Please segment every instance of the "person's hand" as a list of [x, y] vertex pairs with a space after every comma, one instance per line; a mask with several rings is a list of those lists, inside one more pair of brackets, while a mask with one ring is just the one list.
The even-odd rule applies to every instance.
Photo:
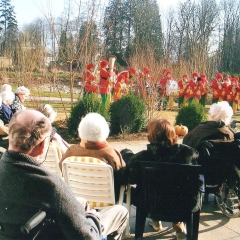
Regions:
[[111, 77], [115, 75], [115, 72], [110, 72], [110, 75]]

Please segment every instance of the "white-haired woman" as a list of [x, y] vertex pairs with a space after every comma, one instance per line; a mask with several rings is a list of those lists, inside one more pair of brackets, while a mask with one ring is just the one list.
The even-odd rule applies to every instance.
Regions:
[[120, 186], [125, 180], [122, 176], [122, 170], [126, 165], [120, 153], [120, 152], [109, 146], [106, 140], [108, 138], [110, 130], [109, 131], [109, 126], [104, 117], [97, 113], [89, 113], [82, 119], [79, 125], [78, 130], [79, 137], [81, 140], [80, 144], [70, 146], [66, 152], [63, 156], [60, 162], [60, 168], [62, 167], [62, 163], [64, 159], [70, 156], [88, 156], [97, 158], [103, 161], [112, 166], [114, 171], [115, 183], [114, 181], [115, 187], [115, 198], [118, 199], [119, 194]]
[[15, 92], [15, 98], [12, 104], [11, 105], [11, 109], [13, 113], [13, 114], [17, 111], [22, 109], [26, 109], [27, 108], [23, 105], [23, 101], [24, 103], [26, 99], [30, 94], [30, 90], [27, 88], [23, 86], [21, 86], [17, 88]]
[[209, 112], [211, 120], [209, 121], [203, 122], [198, 126], [189, 132], [183, 139], [183, 144], [185, 144], [194, 148], [198, 150], [201, 141], [206, 140], [233, 140], [234, 138], [234, 134], [228, 127], [231, 122], [231, 120], [233, 113], [232, 107], [230, 106], [228, 102], [224, 101], [220, 102], [218, 102], [211, 105]]
[[[61, 152], [60, 156], [62, 156], [66, 152], [70, 145], [63, 139], [62, 138], [57, 132], [56, 128], [53, 127], [52, 137], [51, 141], [59, 148]], [[47, 104], [40, 104], [37, 108], [36, 110], [40, 112], [46, 116], [51, 122], [52, 124], [56, 118], [57, 112], [51, 105]]]
[[12, 86], [8, 84], [3, 84], [1, 87], [1, 92], [8, 91], [12, 91]]
[[0, 95], [2, 99], [2, 103], [0, 111], [1, 111], [1, 120], [5, 123], [3, 124], [8, 124], [10, 122], [10, 118], [11, 120], [13, 114], [11, 110], [10, 106], [12, 103], [15, 97], [13, 92], [9, 91], [3, 91], [5, 92], [1, 92]]

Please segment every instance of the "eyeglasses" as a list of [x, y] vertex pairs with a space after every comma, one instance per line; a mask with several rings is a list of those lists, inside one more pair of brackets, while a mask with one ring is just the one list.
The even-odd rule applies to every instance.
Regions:
[[46, 160], [49, 149], [50, 144], [52, 137], [52, 135], [48, 136], [46, 136], [43, 140], [42, 142], [46, 141], [47, 142], [43, 145], [47, 146], [47, 149], [45, 155], [43, 159], [38, 159], [39, 163], [40, 166], [45, 160]]

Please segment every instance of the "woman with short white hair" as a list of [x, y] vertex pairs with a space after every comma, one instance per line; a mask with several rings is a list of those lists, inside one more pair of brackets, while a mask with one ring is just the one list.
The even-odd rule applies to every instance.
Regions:
[[3, 84], [1, 87], [1, 92], [8, 91], [12, 91], [12, 89], [11, 85], [7, 84]]
[[[66, 152], [70, 145], [58, 134], [56, 129], [55, 127], [51, 128], [53, 129], [51, 137], [51, 142], [57, 146], [60, 150], [61, 152], [61, 154], [60, 159], [65, 152]], [[46, 116], [50, 121], [52, 124], [56, 118], [57, 112], [51, 105], [47, 104], [40, 104], [37, 108], [36, 110], [40, 112]]]
[[229, 103], [225, 101], [223, 101], [212, 104], [210, 108], [209, 113], [211, 120], [209, 121], [203, 122], [198, 126], [189, 132], [183, 139], [183, 144], [185, 144], [194, 148], [198, 150], [201, 141], [206, 140], [233, 140], [234, 138], [234, 133], [230, 130], [228, 126], [230, 125], [232, 116], [233, 116], [233, 112], [232, 108], [229, 104]]
[[11, 110], [10, 106], [12, 103], [15, 97], [14, 93], [10, 91], [3, 91], [5, 92], [1, 92], [0, 95], [2, 99], [2, 103], [0, 111], [1, 111], [1, 120], [5, 123], [3, 124], [8, 124], [10, 122], [10, 118], [11, 120], [13, 114]]
[[25, 102], [26, 98], [30, 95], [30, 90], [27, 88], [23, 86], [21, 86], [17, 88], [15, 92], [15, 98], [11, 106], [11, 111], [12, 109], [13, 114], [17, 111], [22, 109], [26, 109], [26, 107], [21, 103]]

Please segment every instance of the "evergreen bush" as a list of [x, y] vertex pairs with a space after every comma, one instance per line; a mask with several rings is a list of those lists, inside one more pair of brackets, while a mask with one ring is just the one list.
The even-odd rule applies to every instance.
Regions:
[[201, 104], [193, 103], [189, 103], [188, 105], [181, 108], [176, 116], [175, 123], [177, 125], [181, 124], [188, 127], [189, 132], [190, 131], [197, 126], [203, 121], [207, 120], [207, 114], [205, 108]]
[[146, 121], [146, 106], [144, 102], [140, 97], [133, 94], [134, 93], [129, 93], [129, 95], [123, 97], [117, 101], [112, 103], [110, 106], [109, 112], [110, 118], [110, 131], [111, 135], [116, 135], [120, 133], [123, 134], [135, 133], [139, 132], [145, 127]]
[[94, 94], [86, 94], [71, 110], [70, 115], [67, 121], [68, 132], [70, 136], [75, 137], [79, 136], [78, 135], [78, 130], [77, 132], [78, 126], [81, 120], [87, 113], [94, 112], [101, 114], [103, 116], [108, 120], [108, 112], [103, 110], [101, 102], [101, 98], [100, 100], [99, 97]]

